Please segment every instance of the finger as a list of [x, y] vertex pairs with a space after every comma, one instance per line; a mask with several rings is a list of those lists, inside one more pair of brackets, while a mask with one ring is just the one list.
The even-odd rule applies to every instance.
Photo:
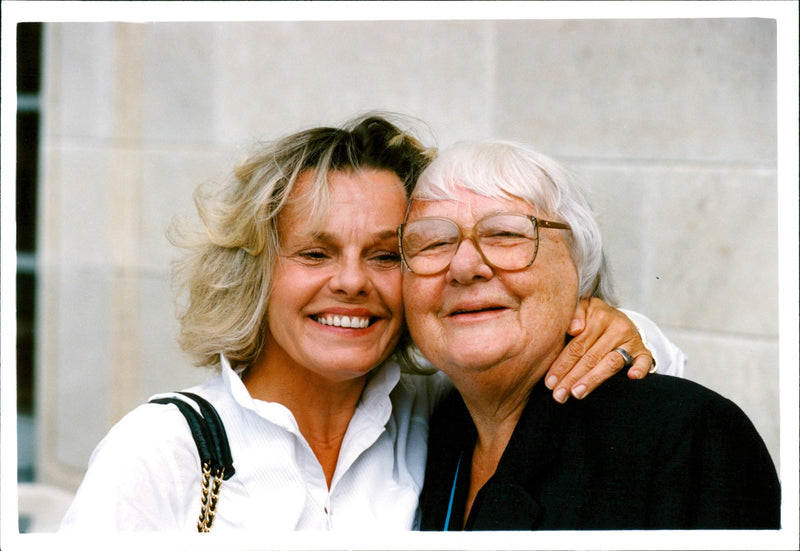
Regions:
[[644, 376], [643, 366], [645, 360], [636, 365], [636, 358], [642, 354], [650, 356], [635, 326], [627, 316], [598, 299], [591, 299], [588, 304], [588, 320], [584, 329], [576, 334], [571, 332], [574, 337], [562, 351], [553, 363], [545, 376], [545, 385], [553, 391], [554, 400], [564, 403], [572, 391], [575, 396], [585, 396], [625, 366], [625, 360], [619, 353], [613, 352], [617, 347], [624, 348], [634, 359], [634, 376]]
[[576, 336], [582, 332], [585, 328], [585, 321], [583, 318], [579, 318], [575, 317], [577, 318], [572, 319], [568, 328], [567, 332], [569, 335]]
[[[599, 364], [576, 382], [570, 389], [570, 394], [578, 399], [583, 399], [608, 379], [625, 367], [625, 361], [621, 354], [617, 353], [615, 350], [608, 353]], [[627, 376], [632, 379], [642, 379], [648, 375], [650, 366], [652, 365], [652, 358], [649, 352], [645, 348], [645, 352], [639, 354], [635, 357], [634, 362], [628, 371]]]
[[650, 357], [649, 351], [644, 347], [637, 335], [621, 342], [607, 331], [592, 346], [575, 365], [557, 384], [553, 389], [554, 399], [562, 404], [571, 395], [582, 399], [606, 380], [613, 376], [625, 367], [625, 360], [622, 355], [614, 350], [619, 347], [625, 349], [635, 358], [634, 363], [639, 356]]
[[653, 372], [653, 368], [654, 364], [652, 356], [649, 351], [647, 351], [635, 357], [635, 360], [627, 375], [632, 379], [643, 379], [649, 374]]
[[[602, 381], [616, 373], [622, 366], [621, 356], [618, 367], [611, 362], [606, 361], [608, 347], [604, 345], [597, 346], [595, 343], [588, 351], [581, 347], [576, 349], [575, 354], [581, 354], [574, 365], [557, 383], [553, 388], [553, 395], [555, 400], [563, 404], [569, 397], [572, 387], [580, 380], [596, 369], [598, 365], [602, 365], [601, 372], [608, 369], [609, 365], [613, 371], [609, 372], [606, 376], [600, 379]], [[619, 357], [619, 354], [613, 354]]]
[[617, 374], [625, 366], [625, 362], [622, 356], [613, 351], [607, 354], [595, 367], [573, 384], [570, 388], [570, 394], [578, 399], [582, 399], [587, 396], [609, 378]]
[[[550, 389], [555, 389], [562, 381], [565, 375], [578, 368], [580, 376], [584, 374], [601, 358], [584, 358], [602, 334], [604, 328], [595, 325], [586, 327], [579, 335], [570, 340], [550, 367], [545, 376], [545, 385]], [[581, 362], [584, 366], [578, 366]]]

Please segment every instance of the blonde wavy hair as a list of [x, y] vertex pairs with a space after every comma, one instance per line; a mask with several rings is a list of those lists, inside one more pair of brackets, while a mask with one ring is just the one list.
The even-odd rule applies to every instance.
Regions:
[[[172, 243], [186, 250], [187, 254], [173, 265], [173, 280], [185, 304], [179, 308], [180, 331], [177, 342], [192, 357], [195, 365], [220, 368], [220, 353], [224, 353], [234, 367], [250, 365], [261, 352], [268, 328], [266, 324], [274, 264], [280, 249], [277, 220], [290, 197], [300, 175], [312, 170], [312, 190], [302, 198], [309, 203], [312, 223], [324, 220], [328, 207], [328, 173], [369, 169], [389, 170], [399, 176], [409, 195], [420, 174], [435, 154], [408, 130], [401, 129], [398, 120], [411, 120], [395, 115], [372, 113], [353, 119], [340, 127], [318, 127], [292, 134], [277, 141], [259, 145], [221, 185], [198, 187], [193, 197], [201, 223], [200, 231], [189, 231], [186, 221], [176, 221], [168, 235]], [[408, 358], [409, 337], [405, 328], [397, 348], [400, 358]]]

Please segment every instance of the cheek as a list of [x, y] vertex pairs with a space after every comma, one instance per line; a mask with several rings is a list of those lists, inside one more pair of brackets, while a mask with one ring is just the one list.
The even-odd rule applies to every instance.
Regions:
[[441, 294], [432, 277], [427, 279], [407, 274], [403, 276], [403, 294], [405, 306], [406, 318], [409, 326], [412, 330], [417, 326], [424, 322], [427, 314], [434, 312], [437, 307], [437, 301]]
[[372, 279], [373, 283], [383, 302], [391, 311], [399, 313], [399, 317], [402, 318], [403, 306], [403, 288], [400, 268], [392, 270], [374, 273]]
[[415, 284], [412, 280], [413, 276], [406, 275], [404, 274], [402, 278], [402, 292], [407, 321], [410, 321], [410, 315], [415, 311], [415, 302], [414, 298], [416, 294]]
[[298, 311], [311, 299], [321, 286], [312, 272], [290, 264], [279, 261], [274, 269], [268, 311], [268, 321], [272, 327], [273, 317], [279, 321], [282, 317], [290, 314], [294, 311]]
[[286, 284], [288, 280], [285, 267], [283, 267], [280, 259], [276, 264], [271, 274], [269, 308], [271, 309], [282, 301], [286, 294]]
[[272, 288], [270, 295], [267, 310], [267, 323], [273, 332], [282, 325], [280, 321], [282, 319], [287, 320], [290, 314], [294, 297], [291, 288], [285, 284], [285, 280], [281, 278], [274, 278]]
[[548, 313], [547, 318], [556, 321], [570, 320], [578, 303], [578, 279], [576, 270], [572, 262], [563, 262], [553, 265], [553, 269], [538, 279], [534, 288], [524, 294], [528, 303], [536, 303], [536, 307]]

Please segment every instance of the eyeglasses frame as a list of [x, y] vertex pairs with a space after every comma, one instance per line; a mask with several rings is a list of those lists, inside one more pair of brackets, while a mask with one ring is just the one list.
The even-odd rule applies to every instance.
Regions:
[[421, 220], [441, 220], [453, 224], [457, 229], [459, 238], [453, 256], [444, 268], [430, 274], [419, 274], [410, 267], [403, 250], [403, 230], [409, 223], [404, 221], [397, 230], [399, 248], [402, 261], [409, 272], [420, 275], [436, 275], [448, 269], [460, 246], [464, 239], [470, 239], [484, 262], [493, 269], [505, 270], [504, 268], [500, 268], [488, 260], [483, 252], [475, 235], [475, 229], [480, 223], [489, 218], [501, 215], [510, 215], [521, 216], [529, 219], [533, 225], [536, 245], [533, 256], [528, 264], [512, 271], [526, 269], [532, 265], [538, 253], [539, 237], [539, 227], [571, 231], [572, 227], [568, 224], [541, 219], [532, 215], [510, 212], [496, 212], [483, 217], [476, 222], [466, 233], [461, 225], [446, 217], [419, 217], [415, 222]]

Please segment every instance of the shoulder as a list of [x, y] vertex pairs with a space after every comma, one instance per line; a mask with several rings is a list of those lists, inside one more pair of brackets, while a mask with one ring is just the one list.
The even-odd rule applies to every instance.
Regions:
[[577, 426], [583, 426], [593, 434], [604, 435], [596, 437], [599, 448], [612, 439], [622, 443], [634, 454], [647, 450], [647, 454], [663, 454], [672, 458], [691, 456], [694, 462], [723, 460], [745, 463], [752, 461], [761, 462], [766, 470], [772, 469], [772, 463], [763, 440], [750, 420], [738, 405], [714, 391], [689, 380], [663, 375], [652, 375], [643, 380], [630, 380], [623, 374], [612, 378], [582, 401], [568, 401], [564, 414]]
[[691, 419], [711, 413], [735, 418], [746, 417], [742, 410], [733, 402], [714, 391], [693, 381], [667, 375], [653, 374], [642, 380], [630, 380], [623, 372], [609, 380], [583, 401], [576, 401], [575, 407], [604, 411], [607, 416], [623, 416], [634, 414], [658, 422], [665, 422], [671, 420]]
[[[137, 463], [146, 463], [152, 467], [155, 463], [178, 462], [182, 464], [188, 461], [199, 465], [196, 448], [189, 426], [184, 416], [176, 406], [170, 404], [148, 403], [140, 405], [128, 413], [113, 426], [94, 451], [92, 458], [93, 463], [101, 456], [128, 464]], [[218, 376], [202, 384], [186, 390], [199, 395], [211, 402], [219, 412], [228, 409], [220, 390], [221, 382]], [[174, 391], [155, 395], [150, 399], [177, 396]]]
[[[586, 407], [576, 420], [587, 429], [585, 433], [594, 458], [599, 455], [626, 466], [624, 477], [645, 475], [660, 489], [663, 509], [660, 521], [667, 523], [675, 511], [685, 510], [697, 527], [774, 527], [779, 523], [780, 485], [773, 461], [763, 440], [748, 417], [734, 402], [699, 384], [670, 376], [657, 375], [638, 381], [613, 376], [607, 388], [585, 404], [574, 406], [576, 412]], [[680, 509], [675, 505], [689, 495], [694, 498]]]
[[[130, 412], [114, 425], [92, 453], [87, 471], [70, 508], [61, 525], [61, 530], [96, 531], [178, 529], [184, 525], [186, 505], [196, 493], [200, 477], [200, 464], [193, 438], [183, 416], [175, 407], [155, 404], [144, 404]], [[147, 509], [143, 511], [141, 503], [148, 503]]]
[[[132, 410], [113, 426], [92, 453], [86, 473], [73, 502], [61, 525], [61, 530], [86, 531], [150, 530], [183, 529], [193, 526], [196, 521], [196, 505], [201, 470], [197, 447], [186, 419], [176, 406], [169, 404], [146, 403]], [[233, 397], [225, 389], [220, 377], [214, 377], [204, 384], [188, 389], [210, 401], [222, 416], [231, 418]], [[156, 395], [156, 397], [175, 396], [174, 392]], [[223, 419], [227, 427], [229, 420]], [[141, 503], [149, 504], [145, 509]]]
[[141, 405], [123, 417], [108, 433], [98, 445], [92, 457], [92, 462], [97, 461], [99, 455], [126, 464], [138, 462], [150, 463], [166, 461], [168, 456], [182, 455], [186, 458], [196, 455], [194, 442], [188, 425], [182, 413], [174, 406], [148, 403]]

